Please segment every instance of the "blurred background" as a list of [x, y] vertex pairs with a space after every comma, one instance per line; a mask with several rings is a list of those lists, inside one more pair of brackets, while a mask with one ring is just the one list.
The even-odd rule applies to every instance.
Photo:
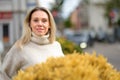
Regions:
[[61, 37], [66, 39], [74, 43], [79, 46], [79, 48], [83, 50], [84, 52], [88, 52], [92, 53], [94, 51], [98, 53], [98, 54], [102, 54], [107, 57], [108, 61], [114, 65], [119, 71], [120, 69], [120, 21], [120, 0], [0, 0], [0, 48], [1, 58], [3, 58], [5, 54], [14, 43], [17, 40], [21, 37], [23, 25], [23, 22], [27, 12], [36, 6], [43, 6], [48, 8], [52, 13], [54, 18], [57, 25], [57, 37]]

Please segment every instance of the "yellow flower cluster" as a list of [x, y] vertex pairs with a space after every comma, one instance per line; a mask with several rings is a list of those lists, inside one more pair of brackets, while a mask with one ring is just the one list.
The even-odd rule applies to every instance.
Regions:
[[73, 54], [69, 54], [64, 56], [65, 57], [53, 58], [49, 58], [45, 63], [41, 63], [34, 66], [32, 66], [28, 68], [24, 71], [22, 71], [22, 70], [17, 73], [19, 74], [14, 77], [13, 76], [13, 80], [120, 80], [120, 72], [119, 72], [115, 69], [113, 67], [110, 63], [108, 63], [106, 58], [104, 56], [100, 55], [96, 55], [96, 53], [91, 53], [93, 54], [88, 53], [82, 54], [74, 52]]

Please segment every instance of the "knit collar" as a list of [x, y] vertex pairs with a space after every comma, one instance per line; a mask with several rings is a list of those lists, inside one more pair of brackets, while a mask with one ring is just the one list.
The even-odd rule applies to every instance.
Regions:
[[42, 45], [47, 44], [49, 44], [49, 40], [48, 37], [49, 39], [49, 34], [42, 36], [38, 36], [32, 32], [31, 39], [32, 42]]

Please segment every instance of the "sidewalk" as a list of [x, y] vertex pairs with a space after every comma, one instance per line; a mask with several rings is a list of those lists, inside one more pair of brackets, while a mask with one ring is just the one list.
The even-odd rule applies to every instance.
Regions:
[[115, 68], [120, 71], [120, 42], [117, 42], [112, 44], [104, 43], [95, 43], [94, 47], [87, 48], [87, 49], [83, 51], [91, 53], [94, 51], [98, 54], [101, 54], [107, 58], [107, 61], [111, 63], [114, 67]]

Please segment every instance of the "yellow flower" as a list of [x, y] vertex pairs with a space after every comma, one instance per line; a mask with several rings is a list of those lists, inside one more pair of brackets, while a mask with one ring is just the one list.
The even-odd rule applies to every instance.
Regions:
[[50, 58], [44, 63], [37, 64], [28, 68], [24, 71], [20, 71], [17, 73], [19, 74], [14, 77], [13, 76], [13, 80], [120, 80], [120, 72], [113, 68], [113, 66], [109, 63], [108, 63], [106, 58], [104, 56], [100, 55], [97, 56], [95, 52], [91, 54], [92, 53], [87, 53], [81, 54], [77, 52], [73, 52], [75, 53], [65, 55], [64, 57], [54, 58]]

